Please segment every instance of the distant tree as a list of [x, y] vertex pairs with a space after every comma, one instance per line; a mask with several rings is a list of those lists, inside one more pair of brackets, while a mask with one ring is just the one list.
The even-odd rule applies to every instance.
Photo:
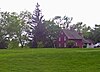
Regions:
[[22, 36], [23, 28], [23, 27], [25, 23], [24, 24], [23, 20], [21, 20], [19, 16], [16, 12], [12, 12], [8, 18], [7, 20], [8, 24], [6, 30], [7, 28], [7, 32], [9, 36], [9, 39], [11, 39], [19, 42], [19, 44], [20, 42], [22, 49], [24, 45], [23, 34]]
[[[27, 32], [25, 35], [25, 31], [26, 32], [28, 27], [26, 26], [27, 24], [26, 23], [28, 22], [25, 22], [29, 20], [26, 20], [26, 14], [27, 15], [29, 14], [27, 12], [23, 13], [20, 13], [19, 15], [15, 12], [10, 12], [12, 13], [8, 12], [0, 12], [1, 17], [0, 20], [0, 29], [1, 33], [0, 34], [1, 34], [0, 38], [2, 38], [0, 40], [3, 41], [8, 41], [8, 44], [11, 43], [12, 40], [18, 41], [15, 43], [20, 43], [22, 48], [24, 46], [27, 39]], [[27, 17], [28, 18], [30, 16]]]
[[89, 26], [85, 26], [87, 25], [82, 23], [84, 22], [77, 22], [77, 23], [72, 25], [71, 27], [77, 31], [78, 33], [82, 33], [82, 36], [85, 38], [90, 38], [90, 33], [91, 27]]
[[7, 37], [7, 32], [6, 28], [8, 24], [8, 22], [6, 21], [9, 16], [9, 12], [0, 12], [0, 48], [7, 48], [8, 47], [7, 40], [8, 40]]
[[59, 16], [55, 16], [53, 19], [54, 22], [55, 20], [56, 24], [57, 24], [62, 28], [67, 28], [71, 25], [69, 25], [73, 19], [73, 17], [69, 17], [65, 16], [63, 17]]
[[78, 22], [75, 24], [73, 24], [73, 28], [78, 32], [82, 32], [83, 24], [83, 22]]
[[[31, 35], [33, 27], [31, 26], [29, 21], [33, 20], [32, 19], [32, 14], [28, 11], [21, 11], [19, 15], [19, 17], [21, 21], [22, 26], [21, 29], [22, 33], [21, 36], [21, 40], [19, 41], [23, 41], [23, 45], [26, 45], [24, 46], [28, 45], [28, 44], [30, 41], [31, 36], [32, 34]], [[21, 45], [22, 47], [22, 44]]]
[[96, 24], [94, 29], [91, 30], [91, 34], [90, 37], [95, 43], [100, 42], [100, 24]]
[[42, 46], [46, 47], [44, 45], [45, 45], [46, 37], [46, 31], [44, 23], [43, 16], [40, 9], [39, 10], [40, 5], [37, 3], [35, 11], [33, 13], [32, 18], [32, 22], [31, 26], [34, 26], [32, 30], [33, 32], [32, 31], [33, 35], [33, 39], [32, 43], [33, 41], [33, 46], [36, 47], [38, 46], [38, 42], [39, 43], [43, 44]]
[[47, 20], [45, 21], [44, 21], [47, 32], [47, 36], [46, 34], [47, 40], [46, 47], [54, 47], [54, 42], [58, 36], [59, 31], [60, 33], [61, 28], [58, 26], [60, 25], [58, 25], [52, 20]]

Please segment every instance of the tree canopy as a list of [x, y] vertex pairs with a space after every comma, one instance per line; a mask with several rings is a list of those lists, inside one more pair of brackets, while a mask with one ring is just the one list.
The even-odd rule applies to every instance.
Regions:
[[66, 29], [72, 28], [78, 32], [82, 33], [82, 36], [87, 39], [90, 39], [94, 41], [94, 43], [100, 42], [100, 24], [96, 24], [94, 28], [92, 28], [86, 24], [85, 24], [82, 22], [78, 22], [75, 24], [71, 24], [71, 23], [73, 19], [73, 17], [63, 16], [64, 17], [59, 16], [55, 16], [55, 17], [49, 20], [44, 19], [44, 15], [42, 13], [41, 9], [39, 7], [41, 6], [37, 3], [35, 10], [32, 12], [34, 13], [32, 13], [28, 11], [21, 11], [19, 14], [15, 12], [2, 12], [1, 10], [0, 15], [0, 48], [6, 48], [10, 47], [19, 46], [19, 45], [23, 48], [25, 46], [34, 47], [38, 48], [36, 47], [55, 47], [54, 45], [54, 41], [56, 40], [59, 33], [61, 29], [68, 28]]

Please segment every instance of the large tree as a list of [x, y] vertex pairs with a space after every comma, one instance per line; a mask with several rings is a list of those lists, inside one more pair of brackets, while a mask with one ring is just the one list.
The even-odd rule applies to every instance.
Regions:
[[83, 24], [83, 22], [77, 22], [77, 23], [72, 25], [71, 27], [77, 31], [77, 32], [82, 34], [83, 37], [89, 39], [90, 37], [90, 35], [91, 31], [90, 33], [91, 27], [86, 25], [87, 24]]
[[31, 15], [29, 15], [31, 14], [26, 11], [25, 13], [24, 11], [22, 12], [19, 14], [18, 14], [15, 12], [10, 13], [12, 12], [0, 12], [0, 17], [1, 15], [0, 22], [0, 32], [1, 30], [0, 35], [0, 43], [3, 41], [4, 44], [4, 41], [8, 40], [10, 42], [7, 42], [11, 45], [10, 46], [12, 45], [10, 43], [16, 42], [15, 45], [17, 42], [17, 47], [20, 42], [22, 48], [24, 46], [26, 41], [28, 37], [27, 38], [27, 33], [24, 33], [28, 31], [27, 21], [29, 21], [25, 19], [28, 18], [30, 18]]
[[64, 17], [59, 16], [55, 16], [53, 19], [53, 21], [57, 24], [62, 28], [69, 28], [71, 21], [72, 23], [73, 17], [64, 16]]
[[96, 24], [94, 28], [94, 29], [91, 30], [91, 34], [90, 37], [94, 42], [95, 43], [100, 42], [100, 24]]
[[56, 40], [61, 29], [59, 26], [60, 25], [58, 25], [52, 20], [47, 20], [45, 21], [45, 25], [47, 32], [47, 36], [46, 34], [47, 38], [47, 43], [46, 47], [54, 47], [54, 41]]
[[6, 27], [8, 23], [7, 21], [6, 21], [9, 15], [9, 12], [0, 12], [0, 48], [7, 48], [7, 42], [6, 44], [7, 40], [7, 32]]
[[10, 41], [16, 41], [17, 45], [20, 43], [23, 48], [22, 34], [22, 28], [24, 24], [22, 20], [21, 20], [19, 16], [16, 12], [14, 12], [10, 13], [10, 14], [6, 21], [9, 23], [7, 24], [6, 29], [7, 33], [9, 36]]
[[46, 35], [46, 31], [44, 23], [43, 16], [40, 9], [39, 8], [40, 6], [37, 2], [36, 8], [33, 13], [32, 18], [32, 22], [31, 26], [34, 26], [32, 32], [33, 30], [33, 42], [32, 40], [33, 44], [33, 47], [45, 47]]

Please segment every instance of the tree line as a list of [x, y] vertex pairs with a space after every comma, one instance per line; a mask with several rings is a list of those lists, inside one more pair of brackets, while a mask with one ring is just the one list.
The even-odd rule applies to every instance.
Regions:
[[66, 28], [72, 28], [79, 32], [81, 32], [84, 38], [93, 40], [95, 42], [93, 43], [100, 42], [100, 24], [96, 24], [94, 28], [92, 28], [89, 26], [88, 26], [82, 22], [77, 22], [76, 24], [70, 25], [70, 24], [73, 19], [73, 17], [69, 17], [65, 16], [61, 17], [62, 16], [56, 16], [53, 18], [49, 20], [44, 19], [41, 10], [39, 9], [40, 5], [37, 3], [35, 10], [32, 12], [34, 13], [32, 13], [28, 11], [21, 11], [19, 14], [15, 12], [2, 12], [1, 10], [0, 15], [0, 48], [14, 48], [20, 46], [23, 48], [24, 47], [38, 48], [39, 47], [47, 47], [45, 48], [49, 47], [51, 48], [55, 47], [54, 45], [54, 41], [55, 41], [61, 29]]

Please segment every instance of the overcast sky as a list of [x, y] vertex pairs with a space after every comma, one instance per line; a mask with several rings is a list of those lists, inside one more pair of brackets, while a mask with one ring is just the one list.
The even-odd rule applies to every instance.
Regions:
[[63, 17], [65, 15], [71, 17], [73, 17], [73, 19], [72, 23], [82, 22], [88, 25], [93, 27], [96, 24], [100, 24], [100, 2], [99, 2], [100, 0], [0, 0], [0, 5], [1, 11], [9, 11], [13, 12], [11, 11], [19, 12], [25, 10], [27, 10], [31, 12], [33, 11], [37, 2], [39, 3], [41, 7], [40, 7], [42, 10], [42, 12], [45, 17], [45, 19], [49, 19], [54, 17], [55, 16], [61, 16]]

